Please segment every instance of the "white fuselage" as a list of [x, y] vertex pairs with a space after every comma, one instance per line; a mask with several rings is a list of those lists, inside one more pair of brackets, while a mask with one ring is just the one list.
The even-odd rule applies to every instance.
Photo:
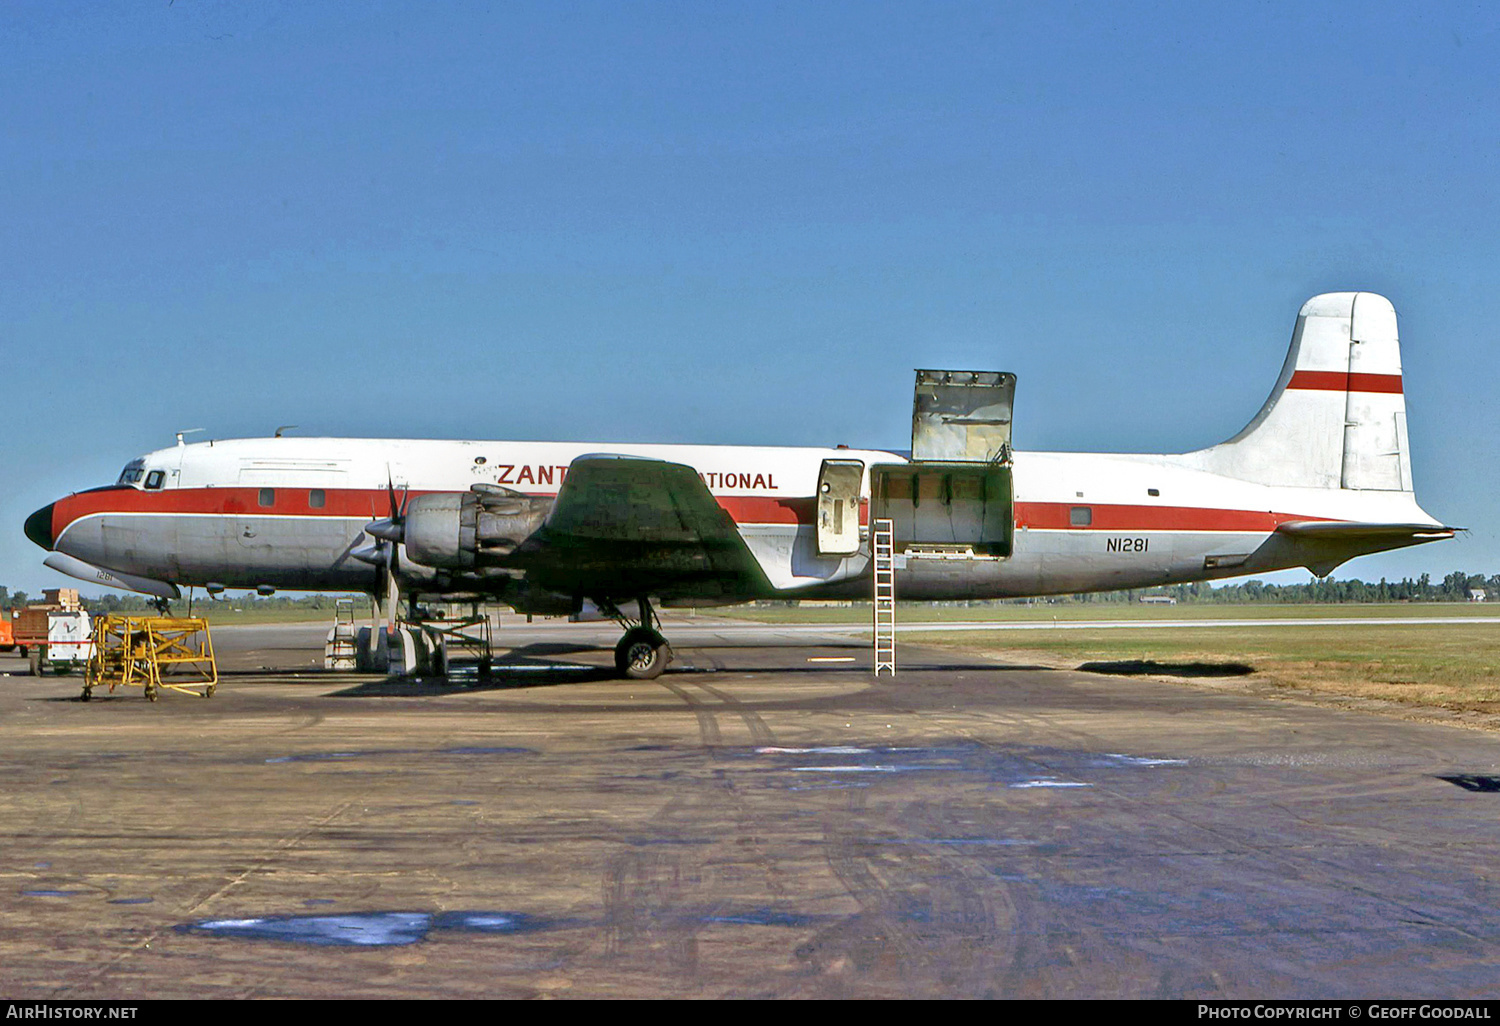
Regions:
[[[534, 496], [555, 496], [573, 459], [593, 453], [639, 456], [692, 466], [729, 515], [776, 594], [866, 593], [868, 586], [868, 544], [850, 556], [819, 556], [812, 517], [820, 470], [825, 460], [857, 460], [866, 464], [863, 500], [868, 503], [871, 465], [905, 463], [903, 455], [879, 450], [588, 443], [299, 438], [261, 438], [198, 443], [157, 450], [132, 463], [116, 487], [76, 493], [51, 506], [52, 549], [109, 572], [178, 585], [376, 591], [375, 571], [349, 556], [366, 538], [365, 526], [390, 512], [391, 495], [468, 491], [473, 484], [495, 484]], [[1264, 486], [1192, 468], [1192, 456], [1016, 452], [1013, 459], [1015, 541], [1008, 559], [947, 553], [897, 558], [897, 594], [928, 599], [1006, 597], [1151, 586], [1269, 571], [1308, 563], [1275, 529], [1289, 520], [1439, 524], [1418, 507], [1410, 492]]]

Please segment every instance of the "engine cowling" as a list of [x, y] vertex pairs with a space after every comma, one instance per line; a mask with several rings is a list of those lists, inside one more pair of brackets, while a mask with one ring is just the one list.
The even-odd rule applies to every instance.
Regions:
[[454, 570], [467, 570], [506, 565], [508, 556], [540, 527], [554, 503], [550, 497], [532, 497], [495, 486], [479, 486], [467, 493], [436, 493], [413, 497], [405, 511], [403, 536], [409, 559], [428, 566]]

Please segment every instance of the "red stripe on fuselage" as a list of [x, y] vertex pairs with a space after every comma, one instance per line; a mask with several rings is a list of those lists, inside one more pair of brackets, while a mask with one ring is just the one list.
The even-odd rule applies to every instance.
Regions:
[[[219, 488], [171, 489], [149, 492], [126, 486], [80, 492], [60, 500], [53, 507], [53, 538], [60, 536], [68, 525], [85, 516], [107, 513], [261, 516], [324, 516], [344, 518], [375, 519], [390, 515], [390, 501], [386, 490], [326, 489], [323, 507], [311, 507], [307, 488], [277, 488], [273, 506], [259, 506], [260, 488]], [[1271, 532], [1283, 522], [1329, 518], [1265, 511], [1192, 507], [1019, 501], [1014, 508], [1017, 528], [1110, 532], [1143, 531]], [[738, 524], [813, 525], [816, 506], [814, 499], [724, 495], [715, 498]], [[1071, 511], [1079, 506], [1091, 509], [1091, 523], [1085, 527], [1071, 524]], [[861, 502], [861, 522], [866, 522], [866, 504]]]
[[1403, 394], [1402, 376], [1398, 375], [1299, 370], [1292, 375], [1286, 389], [1368, 392], [1396, 394]]
[[[1120, 532], [1139, 531], [1272, 532], [1281, 522], [1328, 519], [1275, 512], [1172, 506], [1151, 506], [1116, 504], [1092, 504], [1080, 501], [1075, 503], [1043, 503], [1017, 502], [1015, 508], [1016, 527], [1030, 529]], [[1074, 508], [1090, 509], [1090, 524], [1081, 527], [1071, 523]]]
[[[165, 489], [150, 492], [126, 486], [78, 492], [56, 502], [53, 508], [53, 537], [58, 536], [67, 525], [85, 516], [108, 512], [131, 513], [266, 516], [324, 516], [373, 520], [391, 515], [389, 494], [386, 490], [324, 489], [324, 505], [316, 508], [310, 504], [310, 490], [306, 487], [265, 489], [275, 492], [274, 504], [264, 507], [258, 502], [262, 488], [248, 487]], [[724, 495], [714, 497], [738, 523], [762, 523], [809, 524], [813, 523], [814, 499]], [[414, 491], [397, 494], [397, 501], [434, 492]], [[554, 493], [536, 493], [541, 497], [551, 497]]]

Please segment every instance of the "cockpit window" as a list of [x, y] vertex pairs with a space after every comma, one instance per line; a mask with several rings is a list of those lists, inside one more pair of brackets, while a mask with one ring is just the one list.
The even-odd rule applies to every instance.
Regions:
[[117, 481], [117, 485], [126, 486], [133, 486], [140, 482], [145, 472], [142, 464], [139, 460], [130, 462], [126, 465]]
[[165, 475], [165, 472], [161, 470], [154, 470], [146, 475], [144, 487], [148, 490], [161, 489]]

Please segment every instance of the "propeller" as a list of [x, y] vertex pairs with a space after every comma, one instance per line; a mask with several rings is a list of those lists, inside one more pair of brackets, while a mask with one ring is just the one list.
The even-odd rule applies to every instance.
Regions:
[[404, 537], [406, 511], [409, 497], [409, 490], [404, 484], [399, 500], [388, 465], [387, 493], [389, 513], [387, 517], [374, 520], [365, 526], [365, 533], [376, 539], [378, 544], [352, 551], [351, 556], [382, 569], [382, 590], [385, 594], [385, 619], [388, 640], [394, 637], [394, 627], [400, 595], [397, 577], [398, 561], [397, 550]]

